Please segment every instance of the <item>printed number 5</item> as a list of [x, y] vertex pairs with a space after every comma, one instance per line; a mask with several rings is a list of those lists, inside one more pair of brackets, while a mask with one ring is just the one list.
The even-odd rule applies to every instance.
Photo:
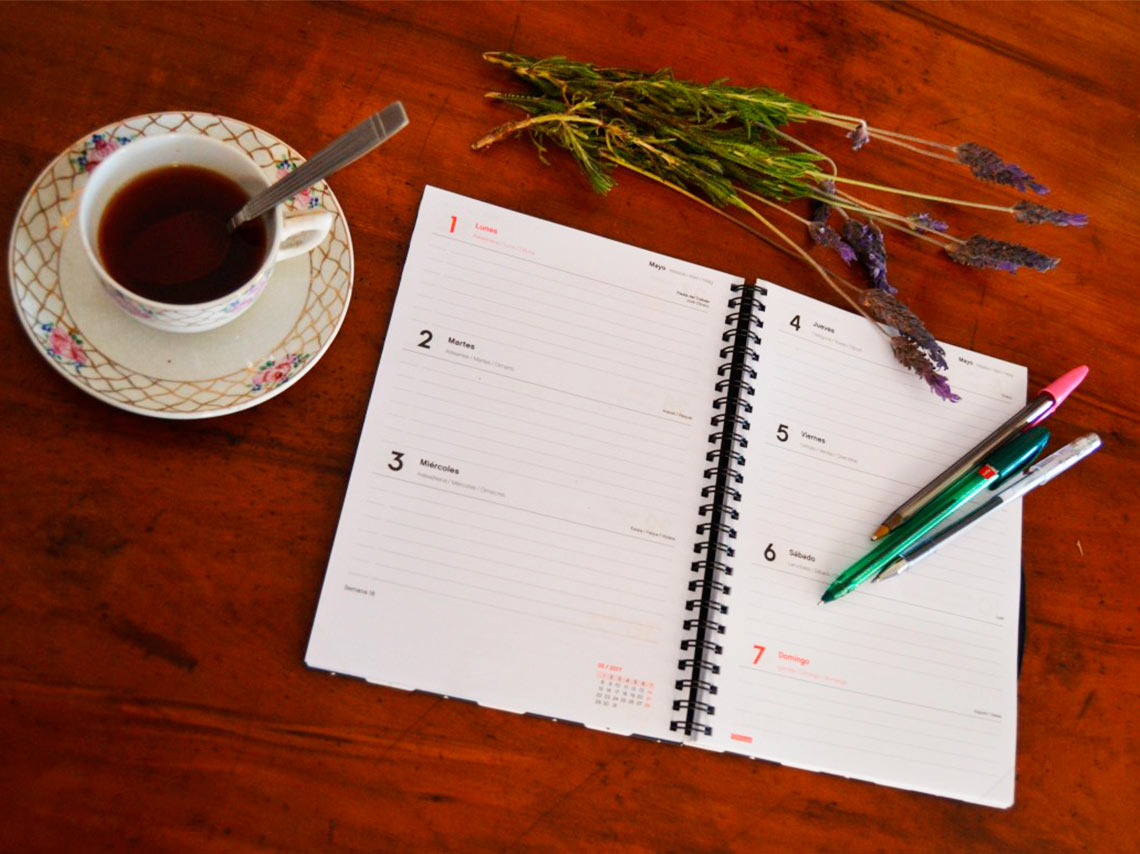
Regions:
[[788, 441], [789, 435], [788, 430], [788, 426], [784, 424], [779, 424], [776, 433], [779, 442], [784, 442]]
[[404, 452], [391, 451], [393, 459], [388, 464], [389, 469], [393, 471], [400, 471], [403, 467], [403, 462]]

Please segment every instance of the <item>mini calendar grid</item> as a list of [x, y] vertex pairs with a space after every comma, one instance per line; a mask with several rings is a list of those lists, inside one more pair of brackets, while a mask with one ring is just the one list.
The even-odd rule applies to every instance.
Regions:
[[652, 708], [655, 686], [655, 682], [625, 676], [618, 672], [599, 669], [597, 675], [597, 681], [594, 704], [603, 707], [633, 706], [647, 709]]

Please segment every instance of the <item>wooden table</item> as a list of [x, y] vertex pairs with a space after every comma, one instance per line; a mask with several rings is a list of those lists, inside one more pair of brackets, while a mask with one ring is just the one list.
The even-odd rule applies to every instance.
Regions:
[[[1, 154], [5, 234], [30, 183], [60, 151], [96, 127], [142, 112], [197, 109], [237, 117], [276, 134], [305, 155], [395, 97], [406, 103], [413, 124], [379, 154], [330, 181], [350, 221], [357, 265], [351, 309], [334, 346], [297, 384], [264, 405], [218, 419], [172, 422], [119, 411], [67, 384], [30, 344], [11, 310], [0, 314], [7, 354], [0, 364], [0, 552], [5, 578], [0, 600], [0, 848], [12, 851], [845, 851], [1140, 851], [1137, 538], [1139, 327], [1136, 311], [1140, 7], [1135, 4], [325, 4], [35, 4], [0, 5]], [[670, 65], [680, 77], [770, 85], [823, 106], [954, 143], [977, 139], [1025, 166], [1054, 188], [1050, 203], [1091, 214], [1088, 229], [1001, 230], [1065, 258], [1047, 275], [972, 272], [897, 240], [891, 275], [940, 338], [1028, 365], [1033, 389], [1083, 361], [1093, 373], [1050, 424], [1059, 440], [1096, 430], [1106, 443], [1099, 455], [1027, 501], [1025, 526], [1028, 632], [1022, 677], [1016, 806], [1004, 812], [729, 756], [634, 740], [320, 674], [302, 666], [303, 652], [420, 195], [427, 183], [714, 267], [771, 278], [830, 299], [808, 269], [631, 175], [607, 199], [593, 194], [560, 154], [545, 168], [522, 141], [476, 155], [469, 143], [514, 114], [481, 95], [516, 84], [479, 57], [494, 49], [642, 68]], [[875, 144], [857, 156], [832, 139], [844, 163], [992, 201], [1009, 197], [949, 166], [932, 170]], [[967, 233], [985, 221], [962, 216]]]

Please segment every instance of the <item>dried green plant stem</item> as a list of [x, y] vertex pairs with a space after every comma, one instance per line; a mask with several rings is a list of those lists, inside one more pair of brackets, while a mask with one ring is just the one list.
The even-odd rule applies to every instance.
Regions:
[[946, 233], [924, 230], [914, 225], [910, 218], [864, 200], [856, 198], [842, 191], [838, 191], [836, 196], [813, 196], [817, 200], [829, 204], [845, 215], [849, 211], [861, 214], [875, 220], [888, 227], [907, 234], [914, 238], [943, 249], [950, 245], [963, 243], [961, 239]]
[[959, 206], [1010, 213], [1014, 210], [1013, 206], [985, 203], [940, 196], [864, 181], [843, 176], [828, 176], [821, 173], [810, 176], [818, 180], [829, 180], [839, 183], [871, 189], [886, 193]]
[[[858, 313], [900, 332], [890, 340], [897, 359], [920, 375], [943, 400], [957, 399], [938, 370], [947, 367], [940, 346], [889, 285], [882, 227], [903, 232], [946, 251], [953, 261], [977, 267], [1049, 269], [1058, 261], [1018, 245], [974, 235], [965, 241], [946, 233], [947, 226], [926, 212], [906, 214], [855, 196], [850, 187], [906, 198], [1009, 214], [1025, 224], [1083, 225], [1088, 218], [1024, 201], [1010, 206], [953, 198], [846, 177], [832, 158], [784, 129], [793, 123], [818, 122], [844, 129], [856, 150], [874, 138], [939, 160], [964, 164], [979, 179], [1039, 193], [1048, 191], [1027, 173], [973, 142], [952, 146], [870, 126], [862, 118], [821, 110], [771, 89], [734, 87], [722, 81], [702, 84], [675, 79], [668, 69], [650, 72], [598, 67], [560, 57], [537, 59], [506, 53], [487, 53], [484, 58], [511, 71], [534, 88], [529, 94], [492, 92], [486, 96], [524, 111], [526, 118], [498, 126], [472, 145], [477, 151], [514, 136], [528, 136], [545, 164], [548, 144], [568, 150], [596, 192], [605, 193], [615, 187], [614, 171], [625, 169], [662, 184], [811, 266]], [[838, 252], [846, 264], [857, 260], [872, 286], [861, 288], [824, 267], [756, 208], [762, 202], [805, 224], [814, 241]], [[787, 207], [797, 199], [812, 203], [810, 221]], [[841, 235], [827, 220], [836, 210], [843, 220]]]
[[[704, 199], [652, 173], [625, 161], [615, 154], [608, 152], [602, 155], [610, 161], [667, 187], [728, 220], [739, 227], [790, 255], [808, 263], [836, 293], [867, 319], [876, 322], [864, 309], [837, 285], [842, 285], [858, 293], [860, 289], [842, 277], [824, 267], [801, 247], [750, 206], [742, 202], [737, 206], [756, 219], [783, 242], [777, 243], [771, 238], [728, 214]], [[802, 222], [808, 222], [790, 211], [760, 196], [755, 196], [758, 200], [771, 205]]]
[[956, 146], [938, 142], [898, 132], [872, 127], [864, 119], [826, 111], [821, 111], [811, 119], [819, 122], [833, 125], [849, 131], [856, 130], [861, 124], [872, 138], [880, 139], [921, 154], [954, 163], [959, 162], [957, 157], [941, 152], [955, 152]]

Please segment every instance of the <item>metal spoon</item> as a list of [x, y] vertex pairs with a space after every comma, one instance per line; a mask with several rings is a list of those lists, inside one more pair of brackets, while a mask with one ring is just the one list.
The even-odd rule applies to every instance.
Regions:
[[359, 158], [384, 142], [409, 124], [402, 102], [396, 101], [374, 114], [329, 144], [289, 175], [254, 196], [227, 223], [227, 234], [231, 233], [243, 223], [255, 218]]

